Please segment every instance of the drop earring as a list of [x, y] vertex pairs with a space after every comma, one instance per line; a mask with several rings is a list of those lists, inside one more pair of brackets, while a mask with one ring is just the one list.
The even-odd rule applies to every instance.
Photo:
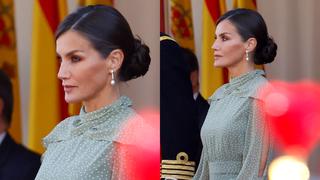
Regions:
[[112, 68], [111, 73], [111, 81], [110, 83], [113, 87], [114, 86], [116, 82], [115, 83], [114, 71]]
[[249, 53], [247, 49], [246, 52], [246, 61], [249, 61]]

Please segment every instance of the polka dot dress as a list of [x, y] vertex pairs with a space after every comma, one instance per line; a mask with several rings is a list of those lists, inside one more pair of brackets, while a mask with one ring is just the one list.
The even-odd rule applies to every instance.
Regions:
[[124, 160], [126, 156], [126, 145], [118, 141], [119, 131], [124, 122], [128, 121], [129, 118], [135, 115], [135, 111], [130, 108], [131, 102], [128, 97], [122, 96], [117, 101], [110, 105], [93, 112], [87, 113], [82, 109], [79, 116], [69, 117], [56, 126], [50, 134], [44, 138], [43, 143], [46, 148], [45, 152], [43, 155], [42, 164], [36, 177], [36, 180], [101, 180], [126, 179], [126, 174], [121, 173], [126, 169]]
[[[249, 180], [266, 179], [267, 168], [271, 155], [271, 148], [270, 144], [263, 141], [263, 134], [265, 134], [267, 127], [262, 119], [262, 117], [257, 108], [256, 103], [260, 101], [256, 94], [258, 89], [268, 81], [262, 76], [264, 72], [260, 70], [256, 70], [236, 78], [232, 79], [230, 83], [224, 85], [216, 91], [210, 99], [210, 107], [201, 131], [201, 137], [203, 145], [202, 156], [196, 174], [193, 179], [198, 180], [228, 180], [232, 179], [243, 180]], [[261, 161], [261, 157], [267, 157], [267, 160]], [[262, 172], [259, 173], [260, 167], [262, 167]], [[263, 152], [268, 155], [262, 156]], [[265, 164], [260, 164], [260, 162], [266, 162]]]

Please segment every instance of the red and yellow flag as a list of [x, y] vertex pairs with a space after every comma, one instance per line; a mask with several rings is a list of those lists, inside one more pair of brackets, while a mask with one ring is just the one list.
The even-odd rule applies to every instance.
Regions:
[[225, 0], [204, 0], [203, 13], [203, 22], [202, 45], [201, 68], [201, 94], [206, 98], [210, 97], [216, 89], [225, 83], [228, 79], [227, 75], [223, 69], [214, 67], [213, 64], [214, 57], [213, 56], [213, 49], [211, 48], [214, 42], [216, 23], [217, 19], [226, 11], [226, 5]]
[[194, 46], [194, 34], [193, 29], [192, 12], [191, 1], [189, 0], [170, 0], [170, 22], [169, 24], [171, 33], [178, 44], [183, 47], [188, 48], [194, 51], [195, 47]]
[[11, 80], [13, 85], [14, 107], [12, 119], [11, 124], [9, 131], [10, 133], [16, 141], [21, 142], [21, 130], [20, 107], [19, 83], [18, 78], [18, 70], [17, 57], [16, 48], [17, 46], [16, 41], [14, 21], [14, 0], [0, 0], [0, 55], [1, 53], [0, 60], [0, 68], [9, 76]]
[[59, 66], [55, 49], [55, 38], [54, 34], [59, 23], [67, 13], [67, 4], [65, 0], [34, 0], [33, 21], [32, 47], [31, 56], [31, 77], [30, 75], [31, 82], [29, 114], [29, 125], [28, 127], [29, 131], [28, 144], [30, 148], [40, 153], [44, 150], [41, 144], [42, 140], [53, 128], [58, 122], [67, 116], [67, 104], [65, 103], [61, 83], [57, 78], [58, 66]]

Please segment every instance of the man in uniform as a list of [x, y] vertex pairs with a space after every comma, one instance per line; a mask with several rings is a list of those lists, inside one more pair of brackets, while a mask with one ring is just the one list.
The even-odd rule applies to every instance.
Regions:
[[164, 34], [161, 34], [160, 39], [160, 119], [160, 131], [161, 153], [161, 178], [166, 179], [191, 179], [195, 173], [197, 164], [199, 157], [196, 157], [200, 139], [200, 133], [197, 127], [197, 115], [195, 103], [193, 96], [191, 82], [189, 76], [189, 67], [188, 62], [183, 59], [181, 48], [172, 38]]

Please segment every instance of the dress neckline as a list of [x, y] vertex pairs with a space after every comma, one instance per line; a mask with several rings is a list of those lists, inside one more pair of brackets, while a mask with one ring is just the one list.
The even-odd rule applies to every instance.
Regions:
[[223, 88], [224, 95], [230, 94], [234, 91], [236, 90], [240, 91], [240, 89], [246, 89], [251, 87], [244, 88], [241, 86], [243, 86], [254, 79], [255, 78], [259, 76], [263, 76], [265, 74], [263, 70], [254, 70], [252, 71], [251, 71], [242, 75], [231, 79], [230, 82], [224, 85]]
[[80, 115], [79, 115], [81, 120], [85, 122], [94, 120], [101, 119], [101, 117], [105, 117], [103, 118], [105, 119], [118, 113], [121, 109], [126, 108], [132, 105], [132, 103], [130, 99], [126, 96], [122, 96], [119, 98], [111, 104], [108, 105], [97, 110], [90, 112], [85, 112], [85, 111], [84, 107], [81, 108]]
[[239, 87], [258, 76], [262, 76], [266, 74], [265, 73], [263, 70], [254, 70], [252, 71], [251, 71], [242, 75], [231, 79], [229, 83], [226, 84], [226, 89], [230, 89], [237, 88]]

